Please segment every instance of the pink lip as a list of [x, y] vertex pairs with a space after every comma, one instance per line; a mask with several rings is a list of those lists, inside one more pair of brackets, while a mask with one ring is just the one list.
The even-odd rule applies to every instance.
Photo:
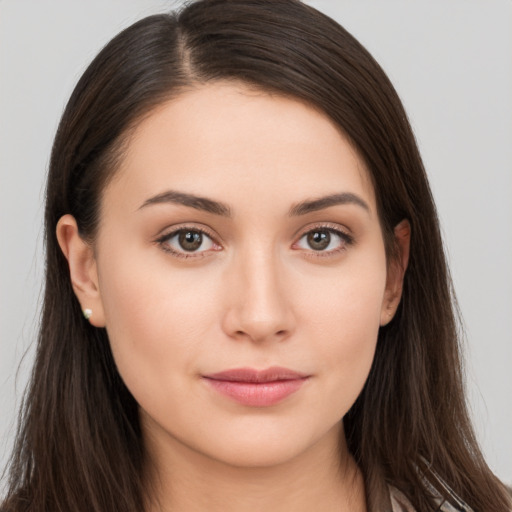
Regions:
[[233, 369], [204, 376], [205, 381], [215, 390], [227, 396], [244, 405], [256, 407], [270, 406], [276, 404], [300, 389], [309, 376], [282, 367], [272, 367], [264, 370], [256, 370], [248, 368]]

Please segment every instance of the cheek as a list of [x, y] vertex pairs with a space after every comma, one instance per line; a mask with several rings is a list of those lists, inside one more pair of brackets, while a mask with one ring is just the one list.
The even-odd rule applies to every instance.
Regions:
[[193, 366], [198, 354], [204, 351], [207, 333], [213, 329], [216, 316], [215, 302], [207, 297], [214, 297], [215, 284], [212, 279], [191, 279], [187, 273], [179, 272], [164, 263], [160, 257], [153, 260], [140, 256], [134, 251], [118, 254], [109, 251], [109, 259], [101, 263], [100, 285], [108, 333], [114, 358], [122, 379], [140, 404], [151, 402], [152, 397], [183, 385], [179, 380], [181, 376], [193, 374], [197, 369]]
[[356, 399], [365, 383], [373, 361], [380, 324], [381, 311], [386, 281], [385, 258], [352, 267], [337, 280], [328, 280], [307, 295], [302, 291], [297, 292], [298, 296], [307, 297], [307, 303], [303, 302], [302, 315], [306, 319], [303, 323], [306, 337], [317, 341], [313, 349], [313, 354], [324, 377], [328, 391], [323, 396], [327, 408], [329, 403], [344, 415]]
[[359, 257], [348, 260], [347, 264], [336, 270], [321, 276], [317, 274], [302, 280], [295, 290], [294, 295], [300, 308], [301, 316], [307, 318], [305, 325], [324, 333], [328, 339], [340, 338], [346, 340], [362, 341], [373, 338], [378, 330], [386, 283], [386, 265], [385, 256], [378, 251], [368, 251], [367, 257]]

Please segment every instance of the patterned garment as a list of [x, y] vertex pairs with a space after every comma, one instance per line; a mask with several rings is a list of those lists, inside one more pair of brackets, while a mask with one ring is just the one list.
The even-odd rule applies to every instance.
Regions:
[[[439, 497], [436, 500], [437, 508], [432, 512], [474, 512], [472, 508], [467, 505], [459, 498], [444, 484], [445, 488], [448, 492], [453, 503], [453, 505], [447, 501], [433, 488], [430, 489]], [[390, 487], [390, 497], [392, 509], [392, 512], [415, 512], [414, 508], [404, 494], [394, 487]]]
[[393, 512], [415, 512], [415, 510], [409, 501], [404, 494], [394, 487], [390, 487], [390, 497], [392, 509]]

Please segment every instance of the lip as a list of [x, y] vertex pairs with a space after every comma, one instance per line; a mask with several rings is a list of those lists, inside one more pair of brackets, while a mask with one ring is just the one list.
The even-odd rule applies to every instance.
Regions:
[[271, 367], [263, 370], [259, 370], [248, 368], [237, 368], [203, 376], [203, 378], [211, 388], [243, 405], [255, 407], [265, 407], [277, 404], [292, 394], [298, 391], [310, 376], [282, 367]]

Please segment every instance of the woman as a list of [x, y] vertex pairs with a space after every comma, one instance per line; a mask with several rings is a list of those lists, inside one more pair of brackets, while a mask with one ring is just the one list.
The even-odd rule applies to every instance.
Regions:
[[506, 492], [482, 460], [468, 419], [462, 389], [456, 331], [448, 277], [434, 205], [410, 127], [394, 89], [372, 57], [337, 23], [294, 0], [210, 0], [195, 2], [178, 14], [146, 18], [121, 33], [98, 55], [79, 82], [66, 108], [55, 140], [48, 179], [46, 217], [47, 281], [38, 353], [11, 470], [11, 484], [4, 510], [309, 510], [508, 510]]

